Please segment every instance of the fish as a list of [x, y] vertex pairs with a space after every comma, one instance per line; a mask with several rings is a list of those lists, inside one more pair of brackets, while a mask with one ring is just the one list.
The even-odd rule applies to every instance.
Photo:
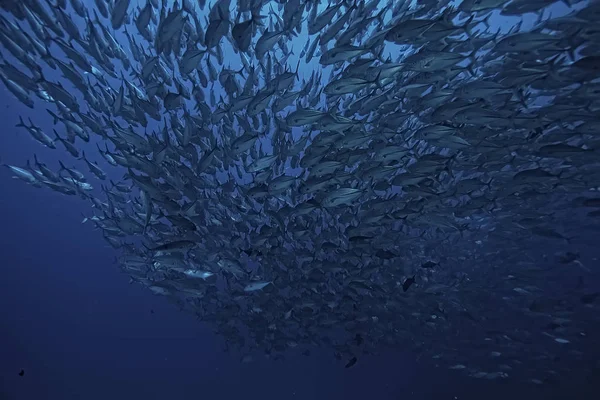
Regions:
[[252, 292], [261, 290], [273, 282], [262, 282], [256, 281], [258, 282], [252, 282], [248, 284], [244, 287], [244, 291], [247, 292]]
[[439, 265], [440, 264], [430, 260], [423, 263], [421, 264], [421, 268], [433, 268]]
[[261, 21], [262, 19], [266, 18], [265, 16], [252, 14], [252, 17], [248, 20], [238, 23], [233, 26], [231, 30], [231, 34], [237, 46], [240, 51], [247, 52], [250, 47], [252, 38], [252, 32], [256, 25], [263, 25]]
[[86, 163], [88, 166], [90, 170], [97, 178], [101, 180], [105, 180], [106, 178], [106, 173], [96, 164], [91, 162], [86, 158], [85, 153], [86, 152], [82, 152], [82, 158]]
[[354, 366], [357, 362], [357, 357], [351, 357], [353, 358], [349, 359], [345, 366], [345, 368], [350, 368]]
[[111, 14], [111, 19], [112, 29], [116, 30], [120, 29], [124, 23], [127, 16], [127, 12], [130, 4], [130, 0], [116, 0], [113, 8]]
[[177, 241], [169, 242], [147, 249], [154, 252], [171, 251], [175, 251], [186, 250], [195, 247], [196, 243], [192, 241], [186, 240], [179, 240]]
[[[28, 184], [28, 190], [50, 190], [91, 207], [83, 222], [92, 223], [117, 257], [117, 264], [131, 282], [179, 305], [219, 332], [230, 349], [240, 350], [243, 363], [263, 354], [275, 360], [295, 351], [308, 356], [316, 346], [329, 350], [348, 369], [362, 356], [400, 347], [474, 379], [516, 379], [536, 383], [590, 367], [584, 332], [598, 322], [598, 295], [585, 260], [594, 257], [593, 245], [600, 208], [598, 197], [600, 112], [598, 4], [575, 0], [558, 3], [518, 0], [432, 0], [420, 2], [334, 1], [323, 7], [312, 1], [183, 1], [172, 4], [148, 0], [133, 8], [130, 0], [58, 1], [46, 4], [3, 2], [0, 29], [0, 79], [12, 104], [6, 122], [29, 132], [32, 149], [2, 149], [10, 157], [33, 156], [7, 163], [0, 179], [13, 177]], [[53, 132], [40, 123], [50, 115]], [[542, 362], [560, 356], [561, 363]]]
[[416, 281], [416, 275], [413, 275], [413, 276], [406, 279], [405, 280], [402, 285], [403, 291], [406, 292]]

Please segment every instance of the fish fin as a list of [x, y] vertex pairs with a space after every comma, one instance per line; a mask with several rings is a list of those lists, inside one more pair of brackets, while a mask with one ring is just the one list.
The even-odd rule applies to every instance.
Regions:
[[377, 88], [383, 89], [383, 87], [381, 85], [380, 78], [382, 71], [383, 70], [379, 70], [376, 77], [370, 82], [376, 84]]

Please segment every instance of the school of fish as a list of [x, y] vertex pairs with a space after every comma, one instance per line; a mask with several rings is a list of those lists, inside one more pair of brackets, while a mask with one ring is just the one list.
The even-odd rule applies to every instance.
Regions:
[[[600, 1], [562, 0], [425, 0], [421, 1], [333, 0], [328, 3], [311, 0], [165, 1], [93, 0], [5, 0], [0, 3], [1, 78], [7, 93], [29, 108], [48, 111], [55, 127], [50, 133], [23, 116], [14, 122], [42, 146], [65, 153], [59, 166], [48, 166], [37, 154], [19, 166], [7, 165], [13, 175], [31, 185], [88, 201], [92, 210], [83, 222], [92, 222], [118, 254], [118, 265], [131, 279], [206, 321], [245, 362], [262, 354], [277, 360], [289, 352], [331, 351], [349, 369], [363, 356], [399, 347], [479, 379], [511, 378], [538, 384], [557, 380], [576, 363], [589, 367], [594, 355], [585, 351], [600, 339], [589, 333], [600, 324], [600, 291], [588, 283], [596, 267], [582, 262], [580, 254], [593, 246], [600, 216]], [[493, 26], [498, 17], [517, 21], [507, 28]], [[107, 163], [91, 162], [89, 155], [98, 152]], [[555, 6], [567, 11], [558, 16], [548, 11]]]

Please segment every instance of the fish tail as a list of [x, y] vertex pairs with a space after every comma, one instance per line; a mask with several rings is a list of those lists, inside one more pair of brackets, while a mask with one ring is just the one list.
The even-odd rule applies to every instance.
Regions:
[[384, 23], [384, 17], [388, 10], [389, 5], [387, 5], [382, 8], [382, 10], [374, 17], [383, 25]]
[[560, 171], [556, 176], [559, 180], [563, 178], [563, 174], [569, 172], [568, 169], [564, 169]]
[[53, 117], [53, 123], [55, 126], [58, 122], [59, 120], [59, 118], [55, 113], [48, 109], [45, 110]]
[[380, 78], [382, 71], [383, 70], [379, 70], [376, 77], [375, 78], [371, 83], [375, 83], [377, 87], [378, 88], [382, 89], [383, 87], [381, 85]]
[[469, 72], [469, 73], [472, 77], [476, 77], [477, 75], [474, 69], [473, 68], [474, 63], [470, 63], [469, 65], [464, 68]]
[[562, 54], [561, 55], [560, 53], [555, 56], [551, 58], [548, 62], [549, 69], [548, 73], [551, 77], [557, 81], [559, 81], [563, 78], [560, 77], [558, 69], [560, 68], [559, 59], [561, 58]]
[[43, 73], [42, 69], [41, 68], [37, 71], [35, 72], [39, 73], [39, 77], [40, 78], [36, 79], [36, 83], [40, 84], [43, 83], [47, 82]]
[[491, 189], [491, 185], [494, 180], [493, 178], [489, 178], [491, 179], [487, 182], [488, 183], [484, 182], [485, 186], [487, 186], [490, 191]]
[[[472, 14], [463, 25], [461, 28], [465, 31], [465, 32], [470, 38], [472, 35], [469, 25], [471, 24], [475, 16], [475, 14]], [[484, 22], [486, 26], [490, 27], [489, 26], [489, 22]], [[484, 19], [484, 21], [485, 21], [490, 18], [489, 17], [489, 16]]]
[[527, 103], [526, 103], [529, 97], [529, 95], [525, 94], [523, 88], [519, 88], [515, 90], [515, 91], [520, 104], [525, 108], [528, 108]]
[[471, 53], [468, 56], [471, 62], [467, 68], [470, 73], [473, 74], [474, 74], [473, 70], [473, 66], [476, 65], [477, 61], [477, 57], [476, 57], [478, 50], [479, 49], [473, 49]]
[[252, 12], [251, 14], [251, 18], [252, 24], [261, 25], [259, 26], [264, 26], [264, 23], [261, 21], [264, 19], [269, 17], [258, 13]]
[[20, 121], [19, 123], [14, 126], [16, 127], [23, 127], [27, 128], [23, 119], [22, 116], [19, 116], [19, 121]]

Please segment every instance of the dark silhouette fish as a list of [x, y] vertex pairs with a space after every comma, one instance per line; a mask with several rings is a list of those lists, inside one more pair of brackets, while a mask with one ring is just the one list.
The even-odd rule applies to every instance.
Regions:
[[410, 278], [407, 278], [404, 282], [402, 286], [403, 287], [403, 291], [406, 292], [415, 282], [416, 275], [412, 275], [414, 276]]
[[428, 261], [422, 264], [421, 265], [422, 268], [426, 268], [426, 269], [435, 267], [439, 265], [440, 264], [432, 261]]
[[263, 25], [260, 19], [266, 18], [265, 16], [257, 15], [253, 15], [249, 20], [238, 23], [234, 25], [231, 31], [232, 36], [239, 50], [246, 52], [249, 48], [251, 44], [252, 39], [252, 35], [255, 25]]
[[345, 368], [350, 368], [356, 364], [357, 362], [357, 357], [353, 357], [345, 364]]

